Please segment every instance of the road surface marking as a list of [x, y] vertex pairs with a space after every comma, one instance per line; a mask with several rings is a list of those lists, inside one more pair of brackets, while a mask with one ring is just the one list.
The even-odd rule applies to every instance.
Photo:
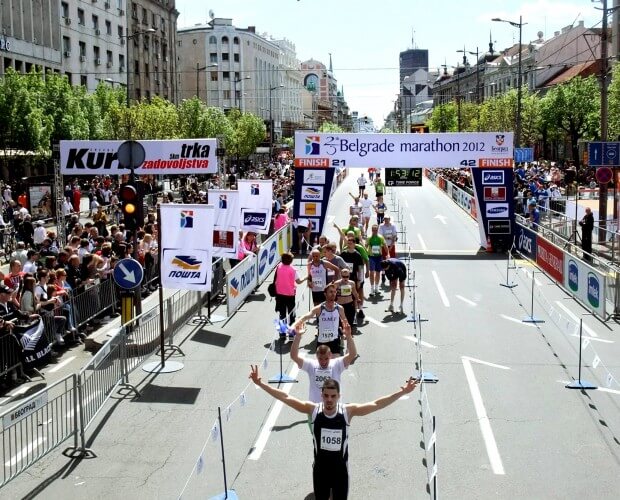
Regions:
[[20, 461], [21, 461], [23, 457], [29, 453], [31, 453], [46, 439], [43, 437], [39, 437], [35, 442], [29, 443], [16, 455], [6, 462], [5, 461], [5, 466], [8, 467], [16, 465]]
[[499, 316], [505, 319], [522, 325], [530, 327], [535, 327], [538, 325], [531, 323], [523, 323], [523, 320], [521, 320], [502, 314]]
[[[584, 340], [585, 339], [588, 339], [592, 341], [597, 341], [599, 342], [612, 344], [616, 342], [614, 341], [588, 336], [583, 335]], [[579, 334], [576, 333], [571, 335], [572, 337], [576, 337], [579, 338]]]
[[[532, 277], [532, 273], [527, 270], [528, 269], [523, 268], [523, 271], [526, 276], [531, 279]], [[534, 278], [534, 281], [537, 286], [542, 286], [542, 283], [536, 278]]]
[[478, 384], [471, 363], [474, 362], [501, 369], [508, 370], [511, 368], [487, 362], [464, 356], [462, 356], [462, 361], [477, 416], [491, 466], [495, 475], [504, 475], [505, 473], [491, 426], [486, 412]]
[[[568, 309], [559, 299], [556, 303], [564, 312], [574, 320], [577, 325], [579, 325], [580, 320], [578, 316]], [[589, 327], [583, 322], [583, 331], [589, 335], [593, 337], [598, 337], [598, 334]]]
[[[422, 339], [421, 345], [425, 347], [432, 348], [436, 348], [438, 347], [423, 340]], [[413, 342], [417, 344], [418, 343], [418, 339], [416, 337], [412, 336], [404, 336], [402, 337]]]
[[412, 223], [413, 224], [415, 225], [416, 223], [414, 218], [412, 214], [410, 214], [410, 218]]
[[436, 272], [437, 271], [432, 271], [433, 278], [443, 303], [445, 307], [450, 307], [450, 303], [443, 287], [440, 282], [439, 278]]
[[58, 364], [53, 368], [48, 371], [50, 373], [54, 373], [58, 371], [75, 359], [76, 359], [76, 356], [71, 356], [73, 357], [70, 357]]
[[332, 224], [334, 221], [335, 220], [335, 216], [334, 215], [331, 215], [327, 216], [327, 224]]
[[408, 209], [409, 207], [409, 205], [407, 199], [404, 200], [404, 204]]
[[466, 298], [460, 295], [456, 295], [456, 297], [469, 305], [473, 306], [477, 306], [477, 303]]
[[383, 328], [387, 328], [388, 327], [386, 324], [379, 321], [367, 315], [364, 317], [371, 323]]
[[425, 243], [423, 239], [421, 234], [419, 234], [417, 235], [420, 243], [421, 248], [423, 251], [427, 251], [427, 248]]
[[[277, 401], [271, 410], [255, 444], [252, 451], [248, 457], [251, 460], [259, 460], [270, 436], [273, 427], [284, 405], [281, 401]], [[297, 364], [293, 362], [293, 366], [289, 374], [290, 377], [295, 378], [299, 372], [299, 368]], [[286, 384], [282, 390], [288, 394], [289, 394], [294, 384]]]
[[[613, 394], [616, 394], [620, 395], [620, 391], [618, 390], [611, 389], [602, 387], [596, 387], [594, 390], [605, 392]], [[557, 380], [557, 382], [563, 384], [561, 385], [566, 385], [570, 383], [577, 381], [575, 380], [570, 380], [572, 381], [564, 380]]]

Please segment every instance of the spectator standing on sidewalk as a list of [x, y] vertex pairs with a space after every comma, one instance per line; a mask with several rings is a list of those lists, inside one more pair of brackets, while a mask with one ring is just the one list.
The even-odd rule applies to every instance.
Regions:
[[590, 208], [591, 207], [586, 207], [585, 214], [579, 223], [582, 229], [582, 234], [581, 239], [583, 254], [583, 260], [587, 262], [592, 262], [592, 234], [594, 226], [594, 217]]

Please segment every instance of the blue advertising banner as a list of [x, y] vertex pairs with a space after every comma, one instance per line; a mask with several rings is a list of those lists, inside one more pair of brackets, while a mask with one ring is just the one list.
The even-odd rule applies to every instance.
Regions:
[[517, 226], [515, 241], [515, 244], [517, 251], [527, 258], [535, 262], [536, 262], [537, 244], [535, 232], [522, 226]]
[[335, 168], [329, 168], [322, 169], [314, 168], [301, 168], [297, 167], [295, 170], [295, 192], [293, 208], [293, 219], [308, 219], [313, 225], [311, 240], [312, 242], [323, 231], [325, 218], [332, 189], [332, 185], [334, 180]]
[[513, 235], [515, 231], [514, 220], [513, 168], [471, 168], [471, 172], [474, 185], [474, 190], [479, 205], [477, 213], [477, 217], [482, 237], [485, 242], [490, 238], [494, 250], [508, 250], [512, 245]]

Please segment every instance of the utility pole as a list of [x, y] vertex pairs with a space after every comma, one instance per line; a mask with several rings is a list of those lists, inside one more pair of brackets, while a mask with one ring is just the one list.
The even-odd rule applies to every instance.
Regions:
[[[600, 124], [601, 141], [606, 142], [608, 139], [608, 46], [608, 23], [607, 19], [608, 13], [607, 0], [603, 0], [603, 8], [601, 40], [601, 68], [600, 72], [601, 88], [601, 101]], [[604, 243], [606, 239], [607, 199], [608, 193], [607, 184], [601, 184], [599, 188], [599, 226], [600, 230], [598, 231], [599, 243]], [[616, 183], [615, 174], [615, 167], [613, 182]]]

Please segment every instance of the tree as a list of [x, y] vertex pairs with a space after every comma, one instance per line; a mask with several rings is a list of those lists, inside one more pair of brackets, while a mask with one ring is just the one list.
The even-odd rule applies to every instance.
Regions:
[[257, 146], [261, 144], [265, 139], [266, 135], [266, 128], [264, 122], [258, 117], [249, 113], [242, 113], [236, 109], [232, 109], [229, 113], [228, 117], [232, 126], [232, 133], [230, 138], [226, 143], [227, 152], [230, 156], [239, 157], [246, 157], [255, 152]]
[[334, 123], [329, 121], [324, 121], [326, 122], [323, 122], [318, 131], [322, 133], [341, 133], [345, 131], [338, 125]]
[[429, 132], [452, 132], [457, 131], [458, 127], [457, 109], [454, 102], [447, 102], [449, 103], [442, 104], [434, 108], [433, 109], [430, 119], [428, 120]]

